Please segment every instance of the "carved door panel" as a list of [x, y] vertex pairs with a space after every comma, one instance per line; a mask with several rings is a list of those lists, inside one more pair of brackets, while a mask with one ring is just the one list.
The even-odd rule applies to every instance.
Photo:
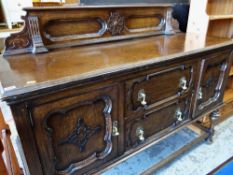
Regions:
[[118, 123], [118, 104], [117, 99], [118, 89], [115, 87], [110, 87], [108, 88], [94, 91], [51, 102], [52, 103], [41, 104], [37, 106], [31, 107], [31, 114], [34, 125], [33, 127], [39, 154], [43, 168], [44, 174], [48, 175], [59, 174], [82, 174], [87, 172], [91, 169], [98, 168], [99, 165], [107, 162], [117, 156], [118, 146], [117, 137], [112, 136], [112, 126], [113, 122], [116, 128]]
[[196, 116], [209, 109], [212, 107], [216, 106], [217, 104], [222, 102], [223, 98], [224, 88], [225, 90], [225, 84], [227, 79], [230, 66], [230, 61], [229, 52], [227, 53], [218, 54], [218, 56], [202, 60], [203, 69], [201, 78], [199, 86], [197, 90], [197, 105]]

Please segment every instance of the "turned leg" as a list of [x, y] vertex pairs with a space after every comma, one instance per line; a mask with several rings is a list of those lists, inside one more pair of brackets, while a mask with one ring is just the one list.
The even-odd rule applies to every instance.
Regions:
[[207, 139], [208, 143], [212, 143], [213, 141], [213, 137], [215, 132], [214, 128], [220, 116], [220, 114], [219, 110], [215, 110], [217, 111], [212, 111], [214, 112], [210, 113], [209, 117], [210, 123], [209, 127], [207, 131], [208, 131], [209, 135]]

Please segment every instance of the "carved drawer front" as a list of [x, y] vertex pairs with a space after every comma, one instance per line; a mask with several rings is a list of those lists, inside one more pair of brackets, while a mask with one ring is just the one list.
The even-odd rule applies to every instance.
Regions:
[[197, 106], [196, 115], [197, 115], [209, 109], [222, 102], [225, 85], [227, 78], [229, 70], [229, 61], [230, 61], [229, 57], [229, 53], [225, 54], [220, 54], [216, 57], [209, 58], [202, 60], [203, 67], [202, 76], [200, 82], [200, 84], [197, 91]]
[[131, 80], [126, 83], [127, 101], [127, 109], [126, 111], [127, 115], [134, 115], [135, 117], [137, 111], [141, 109], [149, 109], [153, 107], [157, 106], [161, 104], [175, 99], [187, 93], [192, 89], [193, 85], [193, 77], [195, 65], [181, 65], [160, 71], [145, 75], [136, 79]]
[[118, 146], [117, 138], [120, 132], [118, 127], [119, 123], [117, 116], [118, 116], [118, 104], [117, 99], [118, 89], [110, 86], [109, 88], [98, 90], [67, 98], [65, 98], [52, 102], [31, 107], [31, 119], [32, 117], [34, 131], [39, 154], [43, 168], [44, 174], [48, 175], [59, 174], [63, 174], [67, 175], [72, 174], [82, 174], [87, 172], [91, 169], [95, 169], [102, 164], [117, 156]]
[[177, 100], [170, 102], [162, 107], [156, 108], [156, 109], [146, 113], [140, 117], [136, 118], [138, 119], [133, 120], [126, 125], [125, 132], [125, 139], [126, 149], [128, 149], [136, 146], [145, 141], [150, 137], [156, 134], [158, 134], [166, 131], [168, 132], [173, 130], [180, 125], [189, 119], [190, 108], [190, 104], [191, 98], [184, 98], [186, 99]]

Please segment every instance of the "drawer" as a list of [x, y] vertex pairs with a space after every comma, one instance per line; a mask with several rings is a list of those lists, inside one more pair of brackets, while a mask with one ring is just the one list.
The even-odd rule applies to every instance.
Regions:
[[30, 106], [31, 119], [33, 122], [33, 129], [37, 146], [43, 169], [45, 175], [58, 174], [84, 174], [90, 170], [96, 169], [101, 165], [116, 157], [118, 154], [118, 140], [119, 132], [123, 132], [118, 127], [120, 124], [118, 116], [119, 116], [118, 101], [117, 102], [118, 87], [109, 87], [102, 89], [96, 90], [78, 95], [40, 104], [35, 106]]
[[126, 104], [126, 113], [127, 117], [133, 115], [133, 116], [137, 115], [138, 111], [141, 109], [148, 109], [159, 105], [175, 99], [185, 94], [191, 90], [189, 89], [193, 89], [193, 78], [196, 71], [196, 65], [194, 64], [191, 65], [187, 64], [183, 64], [160, 71], [156, 71], [132, 80], [126, 81], [126, 97], [127, 95]]
[[197, 92], [197, 105], [196, 116], [210, 109], [223, 101], [223, 95], [225, 88], [228, 75], [229, 74], [230, 62], [229, 51], [227, 54], [226, 52], [221, 54], [217, 53], [211, 57], [204, 59], [202, 61], [203, 66], [202, 73], [199, 85]]
[[191, 96], [180, 100], [176, 100], [167, 104], [157, 108], [156, 109], [146, 113], [140, 117], [127, 123], [125, 127], [125, 145], [126, 149], [128, 149], [136, 146], [141, 143], [142, 143], [152, 136], [156, 134], [160, 133], [164, 131], [171, 131], [183, 123], [184, 123], [189, 120], [190, 108], [191, 104], [190, 106]]

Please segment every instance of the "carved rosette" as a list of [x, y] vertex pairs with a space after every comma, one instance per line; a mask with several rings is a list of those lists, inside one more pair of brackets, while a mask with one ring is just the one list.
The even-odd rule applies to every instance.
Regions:
[[[103, 159], [111, 153], [112, 149], [112, 142], [111, 138], [112, 132], [112, 121], [111, 116], [112, 106], [112, 102], [109, 96], [102, 96], [90, 101], [86, 101], [66, 108], [53, 111], [49, 112], [45, 117], [44, 123], [44, 127], [52, 146], [52, 150], [54, 159], [54, 167], [57, 173], [58, 174], [65, 175], [72, 174], [77, 171], [89, 165], [98, 160]], [[67, 135], [63, 138], [57, 142], [53, 142], [56, 136], [54, 136], [56, 132], [50, 122], [50, 121], [54, 116], [58, 115], [63, 118], [67, 118], [69, 116], [69, 112], [75, 109], [85, 106], [93, 105], [101, 101], [103, 101], [105, 105], [103, 111], [102, 110], [103, 117], [105, 121], [104, 128], [98, 125], [94, 126], [89, 126], [89, 123], [85, 121], [85, 117], [77, 117], [77, 122], [73, 130]], [[59, 161], [62, 161], [57, 159], [57, 153], [56, 149], [62, 146], [67, 148], [68, 145], [73, 145], [80, 150], [80, 154], [86, 152], [85, 148], [89, 141], [96, 135], [101, 131], [104, 131], [104, 135], [103, 140], [105, 143], [105, 147], [100, 151], [92, 152], [89, 156], [85, 158], [80, 161], [74, 162], [76, 161], [67, 162], [66, 168], [62, 169], [57, 167]]]
[[108, 30], [112, 36], [119, 35], [124, 31], [125, 24], [125, 20], [124, 16], [121, 16], [120, 13], [116, 12], [112, 12], [110, 15], [108, 22], [107, 21]]

